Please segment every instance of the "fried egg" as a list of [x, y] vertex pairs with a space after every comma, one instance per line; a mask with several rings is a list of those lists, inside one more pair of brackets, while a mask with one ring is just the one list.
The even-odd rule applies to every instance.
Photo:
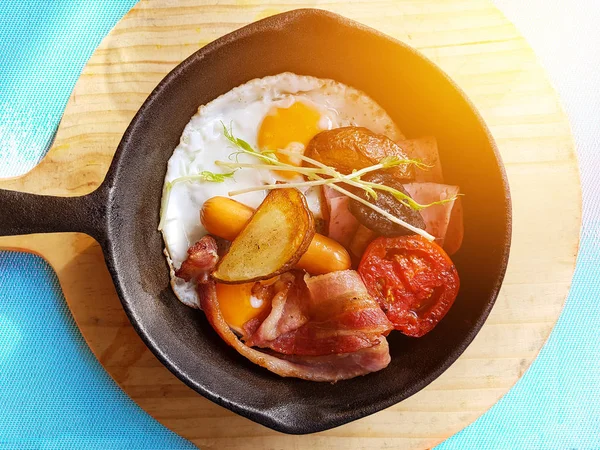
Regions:
[[[230, 128], [235, 136], [244, 140], [255, 149], [274, 151], [285, 148], [301, 153], [312, 138], [321, 131], [344, 126], [361, 126], [399, 141], [403, 136], [388, 114], [374, 101], [363, 92], [335, 81], [290, 73], [280, 74], [252, 80], [233, 89], [200, 108], [187, 125], [168, 163], [164, 194], [169, 196], [165, 209], [162, 229], [167, 260], [171, 269], [171, 284], [176, 295], [186, 305], [198, 307], [198, 299], [194, 284], [175, 277], [175, 272], [186, 258], [188, 248], [206, 234], [199, 213], [205, 201], [215, 196], [228, 196], [228, 192], [279, 182], [303, 181], [301, 176], [294, 173], [267, 169], [241, 168], [222, 182], [194, 181], [175, 183], [169, 193], [166, 186], [178, 178], [197, 175], [204, 171], [223, 173], [229, 171], [217, 165], [215, 161], [228, 161], [238, 151], [224, 135], [223, 126]], [[244, 318], [252, 315], [252, 308], [259, 310], [265, 306], [252, 301], [247, 286], [241, 285], [225, 289], [229, 298], [238, 295], [246, 300]], [[266, 191], [253, 191], [232, 198], [253, 208], [257, 208], [266, 196]], [[305, 193], [311, 211], [318, 219], [321, 209], [319, 196], [313, 189]], [[302, 161], [293, 156], [279, 155], [279, 160], [299, 166]], [[239, 162], [258, 163], [255, 157], [246, 154], [236, 156]], [[236, 321], [243, 319], [236, 316]]]

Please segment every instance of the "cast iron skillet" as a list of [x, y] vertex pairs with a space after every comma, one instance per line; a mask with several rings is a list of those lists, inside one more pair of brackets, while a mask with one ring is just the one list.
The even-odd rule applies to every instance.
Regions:
[[[307, 9], [277, 15], [250, 25], [225, 36], [197, 51], [165, 77], [139, 110], [124, 135], [103, 184], [94, 192], [84, 197], [60, 198], [0, 190], [0, 235], [71, 231], [85, 232], [100, 242], [118, 293], [131, 322], [150, 349], [178, 377], [202, 395], [235, 412], [281, 432], [300, 434], [328, 429], [371, 414], [407, 398], [429, 384], [456, 360], [480, 330], [497, 296], [507, 265], [511, 233], [511, 212], [509, 188], [495, 144], [479, 114], [455, 84], [440, 69], [411, 48], [376, 31], [331, 13]], [[161, 236], [157, 230], [162, 186], [168, 160], [190, 118], [201, 105], [251, 79], [286, 71], [333, 79], [365, 91], [384, 107], [407, 136], [433, 135], [437, 137], [447, 183], [461, 185], [464, 205], [465, 239], [461, 250], [453, 257], [461, 278], [461, 290], [453, 307], [437, 327], [425, 337], [413, 339], [394, 331], [389, 337], [392, 361], [386, 370], [335, 384], [281, 378], [247, 361], [219, 339], [201, 312], [182, 305], [171, 292]]]

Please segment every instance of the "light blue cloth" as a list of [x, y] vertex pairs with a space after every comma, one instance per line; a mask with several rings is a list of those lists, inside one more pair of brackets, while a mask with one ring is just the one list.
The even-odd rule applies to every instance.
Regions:
[[[37, 256], [0, 251], [0, 448], [98, 448], [155, 448], [186, 449], [194, 446], [164, 428], [136, 406], [109, 377], [87, 347], [73, 321], [52, 269]], [[438, 450], [461, 449], [600, 449], [600, 183], [600, 147], [580, 146], [579, 154], [584, 188], [584, 225], [578, 265], [566, 308], [548, 342], [529, 371], [501, 401], [472, 425], [437, 447]], [[0, 176], [13, 176], [30, 170], [47, 151], [65, 104], [82, 67], [102, 38], [127, 10], [135, 4], [134, 0], [4, 1], [0, 1]], [[594, 123], [600, 123], [599, 113]]]
[[115, 383], [105, 371], [87, 346], [69, 311], [55, 274], [46, 262], [36, 255], [0, 251], [0, 448], [7, 449], [146, 449], [194, 449], [193, 445], [162, 426], [135, 404]]

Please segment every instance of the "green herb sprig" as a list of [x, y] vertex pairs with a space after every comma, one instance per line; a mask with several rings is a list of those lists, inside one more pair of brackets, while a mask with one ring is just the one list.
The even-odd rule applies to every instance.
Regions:
[[[377, 191], [384, 191], [389, 193], [404, 205], [417, 211], [432, 206], [454, 201], [458, 196], [426, 204], [420, 204], [403, 192], [388, 186], [361, 180], [362, 176], [373, 171], [395, 167], [401, 165], [412, 165], [421, 170], [425, 170], [431, 167], [416, 159], [402, 159], [395, 156], [387, 156], [381, 159], [377, 164], [358, 170], [346, 175], [339, 172], [333, 168], [306, 156], [286, 149], [278, 150], [277, 153], [297, 158], [312, 165], [314, 167], [300, 167], [280, 161], [274, 151], [257, 151], [246, 141], [234, 135], [231, 124], [229, 128], [222, 123], [224, 137], [239, 150], [229, 155], [230, 161], [215, 161], [215, 165], [234, 170], [226, 173], [216, 173], [204, 171], [199, 174], [181, 177], [165, 184], [161, 208], [161, 218], [158, 230], [163, 229], [167, 209], [171, 191], [174, 185], [181, 182], [222, 182], [234, 175], [235, 171], [241, 168], [246, 168], [276, 170], [291, 172], [306, 176], [310, 181], [280, 184], [271, 184], [230, 191], [227, 195], [234, 196], [255, 191], [328, 185], [335, 190], [361, 203], [382, 215], [388, 219], [431, 241], [436, 239], [424, 230], [417, 228], [393, 215], [365, 199], [354, 194], [338, 185], [344, 183], [362, 189], [373, 199], [377, 200]], [[239, 163], [239, 157], [242, 153], [259, 159], [260, 163]]]
[[159, 232], [163, 229], [169, 202], [171, 191], [174, 185], [183, 182], [194, 182], [199, 181], [220, 183], [229, 178], [232, 178], [237, 169], [227, 173], [216, 173], [208, 171], [202, 171], [200, 174], [180, 177], [166, 183], [164, 187], [161, 205], [160, 220], [158, 228]]
[[235, 168], [273, 169], [292, 172], [304, 175], [311, 181], [292, 183], [263, 185], [228, 192], [231, 197], [254, 191], [327, 185], [339, 192], [361, 203], [382, 215], [391, 221], [404, 227], [415, 233], [424, 237], [431, 241], [436, 239], [424, 230], [415, 227], [368, 201], [352, 193], [337, 184], [344, 183], [362, 189], [372, 198], [377, 200], [377, 190], [388, 192], [404, 205], [418, 211], [428, 207], [447, 203], [455, 200], [458, 196], [426, 204], [420, 204], [403, 192], [388, 186], [361, 180], [361, 176], [373, 171], [395, 167], [399, 165], [412, 165], [423, 170], [431, 167], [418, 160], [410, 159], [402, 159], [395, 156], [387, 156], [374, 165], [358, 170], [346, 175], [342, 174], [333, 168], [313, 159], [289, 150], [278, 150], [277, 153], [298, 158], [310, 164], [315, 167], [300, 167], [281, 162], [273, 152], [266, 153], [255, 150], [246, 141], [235, 137], [231, 129], [222, 124], [225, 136], [239, 151], [234, 155], [245, 154], [256, 157], [266, 164], [260, 164], [220, 161], [214, 163], [220, 167]]

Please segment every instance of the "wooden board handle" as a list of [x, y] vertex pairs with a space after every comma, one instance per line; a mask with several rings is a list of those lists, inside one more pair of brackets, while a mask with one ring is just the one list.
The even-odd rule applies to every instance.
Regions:
[[100, 242], [104, 242], [106, 231], [106, 216], [107, 194], [105, 189], [101, 188], [87, 195], [78, 197], [63, 197], [40, 195], [16, 191], [0, 189], [0, 205], [2, 205], [2, 214], [0, 214], [0, 236], [7, 236], [40, 233], [63, 232], [76, 231], [88, 234]]

